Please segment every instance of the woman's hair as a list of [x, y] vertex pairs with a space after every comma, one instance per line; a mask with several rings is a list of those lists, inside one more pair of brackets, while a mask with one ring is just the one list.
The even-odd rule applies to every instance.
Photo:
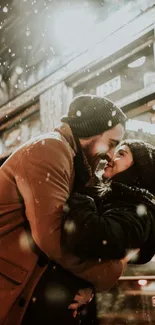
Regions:
[[155, 147], [143, 141], [139, 140], [132, 140], [128, 139], [126, 140], [121, 142], [119, 146], [126, 145], [129, 147], [131, 152], [133, 156], [134, 164], [126, 170], [114, 176], [112, 179], [123, 183], [132, 186], [137, 186], [141, 188], [143, 188], [154, 194], [155, 194]]

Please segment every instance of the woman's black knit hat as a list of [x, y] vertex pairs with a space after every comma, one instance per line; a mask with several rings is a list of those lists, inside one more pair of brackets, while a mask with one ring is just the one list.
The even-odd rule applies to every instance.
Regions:
[[121, 145], [128, 145], [132, 153], [136, 168], [137, 174], [140, 178], [140, 182], [139, 186], [144, 188], [154, 194], [155, 194], [155, 147], [150, 144], [145, 142], [141, 140], [133, 140], [128, 139], [122, 142], [121, 141]]
[[110, 129], [119, 124], [125, 125], [126, 117], [122, 110], [109, 100], [105, 98], [93, 95], [87, 94], [89, 95], [82, 95], [75, 98], [71, 103], [69, 107], [69, 111], [67, 116], [62, 117], [61, 121], [69, 124], [74, 134], [75, 135], [80, 138], [89, 137], [93, 136], [98, 135]]

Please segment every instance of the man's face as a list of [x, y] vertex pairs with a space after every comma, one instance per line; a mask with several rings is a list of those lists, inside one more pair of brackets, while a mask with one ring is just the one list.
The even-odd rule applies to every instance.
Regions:
[[83, 149], [86, 155], [91, 166], [94, 167], [94, 163], [96, 166], [98, 162], [99, 162], [100, 158], [110, 160], [113, 158], [115, 148], [119, 143], [122, 139], [125, 131], [123, 125], [119, 124], [117, 125], [111, 129], [99, 135], [86, 139], [80, 139], [80, 142]]

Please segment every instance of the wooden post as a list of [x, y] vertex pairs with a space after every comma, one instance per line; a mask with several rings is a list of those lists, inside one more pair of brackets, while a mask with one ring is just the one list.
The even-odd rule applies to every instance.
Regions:
[[40, 99], [40, 111], [41, 127], [41, 131], [44, 132], [51, 132], [60, 122], [61, 117], [67, 112], [70, 101], [71, 103], [72, 97], [72, 88], [65, 86], [67, 85], [63, 82], [57, 84], [50, 89], [41, 94]]

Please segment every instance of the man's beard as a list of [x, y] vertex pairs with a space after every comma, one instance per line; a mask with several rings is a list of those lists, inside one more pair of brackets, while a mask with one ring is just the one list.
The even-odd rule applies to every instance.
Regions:
[[90, 144], [84, 148], [83, 149], [84, 152], [91, 167], [93, 172], [95, 172], [96, 169], [98, 169], [98, 165], [99, 167], [101, 161], [103, 162], [104, 160], [104, 165], [109, 160], [108, 156], [105, 154], [107, 153], [99, 152], [92, 156], [91, 153], [91, 151], [92, 145]]

